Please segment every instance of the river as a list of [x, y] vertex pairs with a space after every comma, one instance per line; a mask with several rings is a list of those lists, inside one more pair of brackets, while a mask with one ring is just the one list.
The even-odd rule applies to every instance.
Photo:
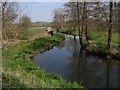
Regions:
[[40, 67], [44, 69], [46, 72], [55, 73], [61, 75], [62, 78], [68, 81], [72, 81], [71, 82], [75, 81], [81, 85], [88, 88], [120, 88], [120, 63], [113, 60], [106, 60], [105, 58], [89, 54], [84, 50], [82, 50], [80, 49], [79, 40], [78, 36], [75, 37], [71, 35], [65, 35], [65, 40], [60, 43], [60, 44], [55, 46], [51, 49], [47, 51], [42, 53], [38, 53], [34, 58], [35, 64]]

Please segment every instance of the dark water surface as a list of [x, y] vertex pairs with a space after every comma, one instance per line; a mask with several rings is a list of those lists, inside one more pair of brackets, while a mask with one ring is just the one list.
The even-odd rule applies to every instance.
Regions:
[[77, 36], [76, 37], [69, 35], [65, 35], [65, 40], [58, 45], [53, 47], [53, 48], [48, 51], [47, 51], [43, 53], [38, 53], [34, 58], [35, 62], [38, 66], [42, 68], [46, 71], [51, 73], [55, 73], [59, 74], [63, 78], [66, 80], [71, 81], [75, 81], [79, 83], [79, 84], [89, 88], [108, 88], [106, 87], [115, 88], [120, 88], [120, 63], [112, 61], [108, 61], [101, 57], [96, 56], [88, 54], [85, 50], [80, 50], [79, 40]]

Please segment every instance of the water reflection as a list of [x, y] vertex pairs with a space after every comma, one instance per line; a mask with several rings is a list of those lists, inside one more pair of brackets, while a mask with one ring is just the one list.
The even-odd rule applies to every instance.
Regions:
[[39, 66], [43, 68], [44, 67], [47, 65], [48, 66], [44, 69], [48, 72], [60, 74], [63, 78], [69, 81], [75, 81], [84, 86], [90, 88], [101, 88], [99, 87], [106, 88], [104, 87], [109, 88], [120, 87], [120, 65], [119, 63], [115, 63], [108, 61], [107, 61], [100, 57], [94, 56], [89, 54], [84, 50], [80, 49], [79, 41], [78, 37], [73, 36], [69, 35], [65, 35], [65, 40], [61, 43], [49, 51], [45, 52], [41, 54], [39, 52], [39, 54], [35, 56], [35, 63]]

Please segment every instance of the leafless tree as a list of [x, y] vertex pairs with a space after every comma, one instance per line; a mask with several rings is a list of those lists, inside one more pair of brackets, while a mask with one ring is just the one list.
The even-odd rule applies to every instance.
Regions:
[[75, 2], [68, 2], [64, 4], [64, 6], [66, 14], [67, 20], [66, 18], [66, 23], [69, 24], [69, 28], [71, 25], [71, 29], [73, 26], [73, 31], [77, 30], [76, 29], [77, 24], [76, 26], [77, 22], [77, 14], [76, 10], [77, 12], [77, 7]]
[[7, 2], [2, 2], [2, 16], [1, 14], [2, 22], [2, 45], [3, 47], [2, 48], [6, 47], [8, 44], [15, 40], [17, 40], [18, 35], [23, 28], [23, 25], [22, 27], [20, 23], [21, 17], [23, 12], [26, 7], [26, 5], [24, 9], [20, 11], [18, 8], [18, 3], [16, 2], [11, 2], [5, 1]]
[[61, 29], [62, 29], [64, 25], [65, 19], [64, 10], [61, 8], [57, 8], [59, 9], [55, 9], [53, 13], [54, 16], [53, 19], [54, 26], [57, 30], [58, 32], [60, 28]]
[[17, 27], [17, 23], [15, 23], [18, 15], [17, 8], [17, 3], [13, 2], [2, 2], [2, 37], [3, 41], [2, 39], [3, 43], [3, 47], [7, 45], [9, 41], [10, 43], [11, 39], [12, 41], [15, 36], [17, 31], [15, 31]]

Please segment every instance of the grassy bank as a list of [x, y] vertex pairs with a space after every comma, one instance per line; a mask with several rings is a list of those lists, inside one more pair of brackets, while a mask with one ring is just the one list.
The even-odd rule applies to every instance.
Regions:
[[[87, 32], [89, 32], [88, 36], [89, 34], [90, 38], [89, 36], [90, 39], [88, 43], [86, 48], [88, 51], [88, 52], [92, 53], [106, 57], [109, 55], [110, 56], [112, 57], [110, 58], [119, 59], [120, 59], [120, 54], [118, 44], [119, 46], [119, 37], [118, 37], [119, 35], [118, 34], [120, 33], [113, 31], [112, 32], [111, 47], [111, 49], [109, 53], [107, 50], [107, 44], [108, 32], [106, 31], [101, 30], [97, 30], [97, 28], [93, 28]], [[72, 27], [71, 29], [65, 29], [60, 31], [63, 33], [69, 34], [77, 36], [78, 35], [78, 31], [76, 30], [77, 31], [73, 31]]]
[[33, 54], [38, 51], [42, 52], [43, 51], [44, 51], [63, 40], [64, 36], [59, 34], [56, 34], [56, 35], [44, 38], [36, 39], [38, 40], [22, 42], [16, 45], [12, 45], [7, 48], [8, 49], [3, 50], [3, 72], [2, 70], [3, 77], [2, 75], [3, 81], [3, 88], [74, 88], [81, 87], [78, 84], [70, 82], [68, 82], [64, 80], [58, 75], [54, 74], [50, 74], [45, 72], [40, 68], [36, 66], [33, 62], [28, 59], [29, 55]]
[[118, 59], [119, 59], [120, 55], [119, 50], [118, 44], [119, 46], [118, 33], [119, 32], [112, 32], [111, 47], [111, 49], [109, 53], [107, 50], [107, 39], [108, 35], [107, 37], [107, 32], [103, 31], [93, 30], [89, 33], [92, 34], [90, 36], [89, 45], [87, 46], [87, 50], [91, 52], [96, 53], [100, 55], [100, 54], [103, 55], [105, 56], [103, 57], [107, 56], [108, 53], [111, 57]]

